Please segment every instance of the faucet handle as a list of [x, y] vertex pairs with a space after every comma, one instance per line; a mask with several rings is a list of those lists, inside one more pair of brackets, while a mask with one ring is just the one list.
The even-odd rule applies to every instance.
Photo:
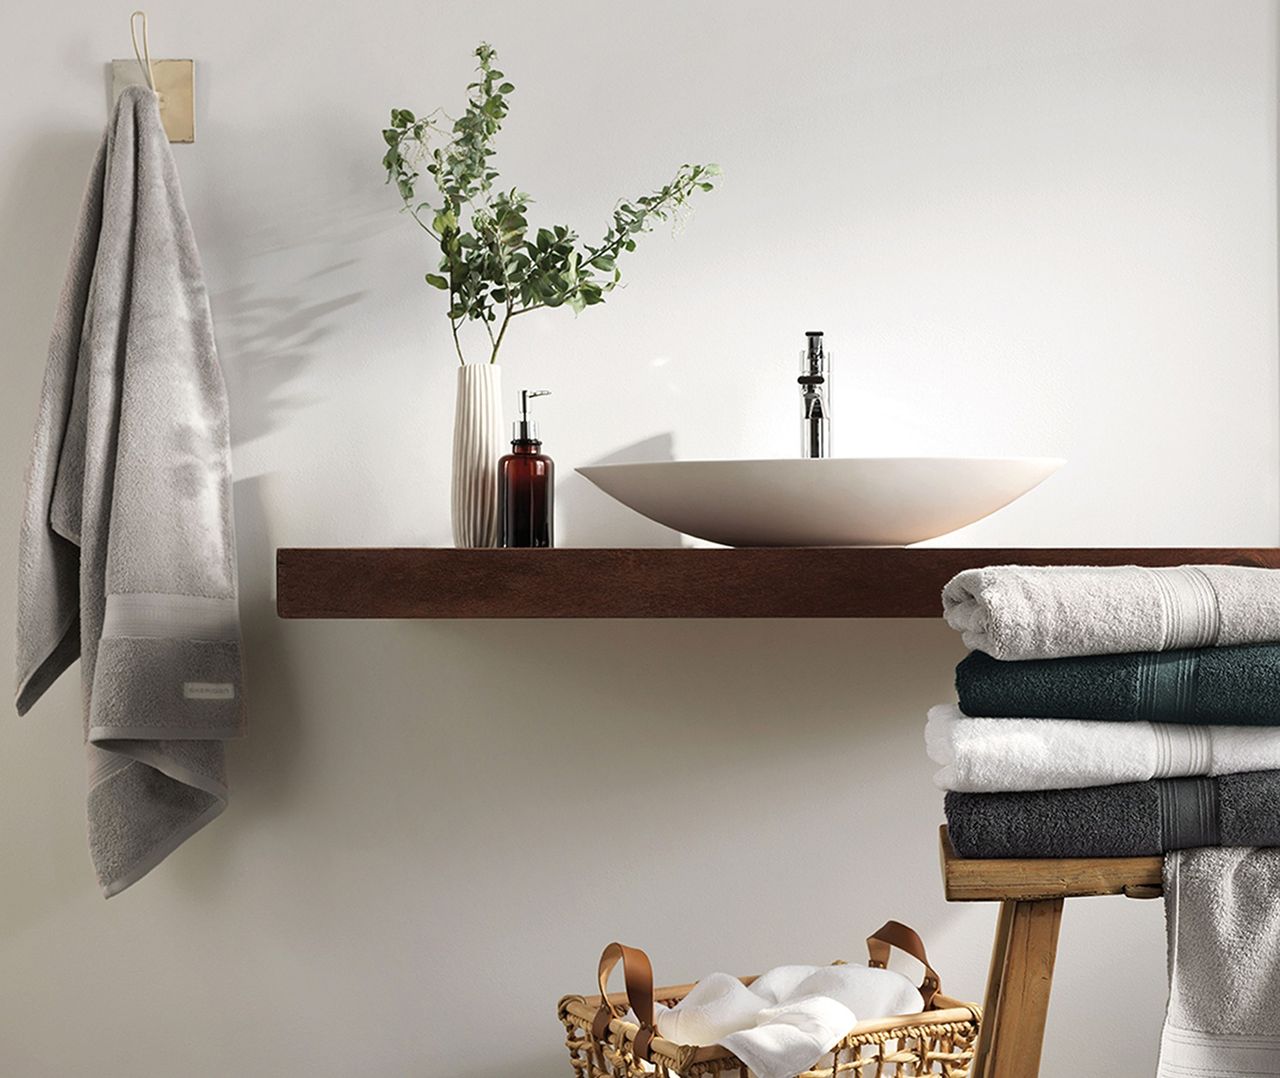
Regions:
[[806, 458], [820, 458], [828, 456], [830, 412], [828, 396], [830, 391], [830, 376], [823, 331], [807, 331], [806, 345], [801, 354], [801, 372], [797, 379], [802, 395], [802, 456]]

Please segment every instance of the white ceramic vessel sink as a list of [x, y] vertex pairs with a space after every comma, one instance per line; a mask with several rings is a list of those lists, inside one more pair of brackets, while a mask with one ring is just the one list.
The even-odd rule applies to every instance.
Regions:
[[729, 546], [858, 546], [903, 545], [939, 536], [981, 519], [1022, 496], [1064, 464], [1059, 458], [883, 458], [668, 461], [578, 467], [577, 471], [614, 498], [652, 520], [689, 535]]

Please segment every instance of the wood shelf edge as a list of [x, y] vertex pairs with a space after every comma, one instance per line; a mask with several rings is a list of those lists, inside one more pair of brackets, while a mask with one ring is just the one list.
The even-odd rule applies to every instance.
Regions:
[[561, 548], [553, 550], [471, 550], [402, 548], [282, 548], [277, 551], [277, 611], [282, 618], [446, 618], [938, 618], [941, 587], [957, 572], [968, 567], [1015, 562], [1024, 564], [1175, 565], [1187, 563], [1236, 564], [1280, 568], [1280, 550], [1273, 548], [637, 548]]

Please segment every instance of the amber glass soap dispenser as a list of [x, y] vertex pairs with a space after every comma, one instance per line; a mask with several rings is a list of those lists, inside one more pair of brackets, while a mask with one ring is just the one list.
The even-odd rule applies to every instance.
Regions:
[[498, 545], [505, 548], [548, 548], [553, 547], [554, 462], [542, 453], [536, 422], [529, 420], [529, 399], [550, 394], [548, 390], [522, 390], [520, 397], [520, 417], [513, 426], [512, 452], [500, 458], [498, 469], [499, 534]]

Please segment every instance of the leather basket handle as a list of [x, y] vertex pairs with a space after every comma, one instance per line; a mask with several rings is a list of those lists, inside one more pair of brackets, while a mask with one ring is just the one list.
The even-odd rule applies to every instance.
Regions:
[[628, 1003], [638, 1018], [640, 1027], [634, 1042], [634, 1051], [638, 1057], [647, 1061], [651, 1043], [655, 1035], [653, 994], [654, 984], [651, 962], [644, 951], [613, 942], [604, 949], [598, 966], [598, 983], [602, 1002], [592, 1024], [592, 1037], [599, 1043], [607, 1038], [610, 1020], [620, 1015], [615, 1014], [607, 999], [607, 984], [609, 976], [618, 963], [622, 962]]
[[926, 1009], [930, 1008], [935, 996], [940, 990], [940, 979], [928, 960], [923, 942], [918, 934], [911, 928], [899, 922], [891, 920], [866, 939], [870, 967], [887, 968], [891, 948], [895, 947], [920, 962], [924, 968], [924, 976], [919, 989]]

